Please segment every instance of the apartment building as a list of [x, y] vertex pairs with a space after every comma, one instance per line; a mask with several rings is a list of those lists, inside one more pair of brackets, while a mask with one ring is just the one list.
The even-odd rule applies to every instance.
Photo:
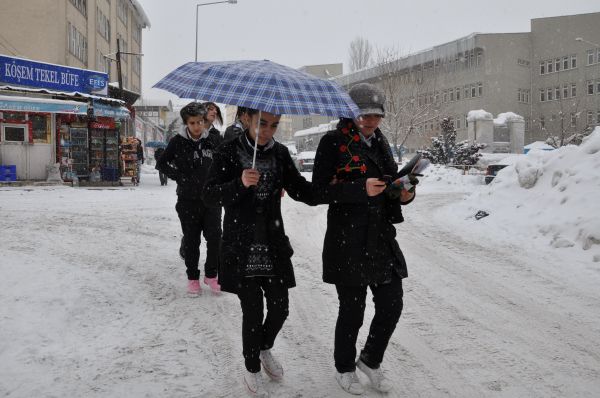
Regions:
[[[86, 69], [95, 70], [108, 73], [111, 82], [118, 80], [115, 56], [118, 40], [122, 52], [141, 53], [142, 45], [142, 29], [151, 26], [148, 17], [137, 0], [3, 0], [0, 15], [0, 54]], [[123, 88], [136, 93], [141, 93], [142, 65], [142, 56], [122, 55], [122, 70]]]
[[600, 42], [600, 12], [577, 15], [535, 19], [531, 20], [531, 32], [515, 33], [477, 33], [394, 60], [384, 65], [378, 65], [336, 78], [337, 82], [347, 88], [360, 82], [368, 82], [389, 87], [391, 78], [395, 85], [394, 93], [399, 115], [403, 111], [400, 136], [409, 137], [404, 144], [410, 151], [430, 144], [430, 138], [439, 134], [439, 121], [444, 117], [449, 117], [454, 121], [458, 139], [467, 139], [467, 113], [472, 110], [483, 109], [495, 115], [505, 112], [513, 112], [525, 117], [525, 144], [545, 138], [549, 135], [558, 135], [561, 128], [574, 133], [600, 123], [600, 45], [594, 43]]

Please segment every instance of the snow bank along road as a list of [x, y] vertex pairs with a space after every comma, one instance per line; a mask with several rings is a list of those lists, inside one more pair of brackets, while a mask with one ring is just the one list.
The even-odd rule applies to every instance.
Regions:
[[[12, 397], [236, 397], [245, 395], [240, 382], [242, 372], [240, 307], [234, 295], [191, 297], [185, 295], [184, 267], [177, 255], [180, 233], [175, 209], [174, 186], [160, 187], [156, 175], [146, 175], [138, 189], [98, 190], [62, 188], [0, 189], [0, 396]], [[382, 365], [396, 384], [389, 397], [592, 397], [600, 395], [600, 272], [590, 264], [574, 263], [550, 253], [538, 252], [524, 245], [506, 247], [486, 240], [485, 235], [474, 241], [436, 216], [436, 209], [457, 200], [461, 193], [436, 193], [422, 194], [405, 210], [406, 222], [398, 226], [400, 244], [408, 260], [410, 277], [405, 280], [405, 310]], [[346, 397], [333, 380], [333, 330], [338, 306], [334, 287], [321, 282], [320, 256], [325, 225], [326, 206], [312, 208], [284, 199], [284, 220], [293, 245], [298, 287], [290, 291], [290, 315], [274, 350], [285, 366], [286, 374], [282, 383], [268, 382], [269, 390], [277, 397]], [[373, 306], [369, 303], [359, 344], [365, 341]], [[384, 396], [367, 387], [366, 397]]]

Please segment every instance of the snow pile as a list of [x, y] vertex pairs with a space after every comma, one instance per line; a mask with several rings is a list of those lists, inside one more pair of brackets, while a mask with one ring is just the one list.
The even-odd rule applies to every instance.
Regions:
[[462, 169], [453, 168], [440, 165], [430, 165], [423, 173], [423, 177], [420, 178], [420, 183], [418, 187], [418, 193], [457, 192], [470, 192], [479, 187], [483, 184], [483, 175], [479, 174], [471, 174], [472, 171], [468, 174]]
[[504, 113], [500, 113], [493, 121], [494, 125], [499, 126], [505, 126], [510, 122], [524, 122], [524, 118], [521, 116], [515, 113], [511, 112], [508, 112]]
[[470, 122], [476, 120], [493, 120], [493, 115], [490, 113], [482, 109], [478, 110], [473, 110], [468, 112], [467, 119]]
[[[454, 217], [461, 217], [487, 239], [497, 239], [538, 240], [547, 246], [558, 248], [568, 248], [590, 250], [594, 262], [600, 262], [600, 214], [599, 210], [600, 196], [600, 175], [597, 171], [600, 167], [600, 129], [598, 128], [579, 146], [567, 146], [553, 151], [531, 150], [527, 156], [522, 156], [514, 163], [501, 170], [490, 185], [476, 191], [456, 206], [443, 210]], [[473, 217], [478, 210], [488, 212], [489, 216], [477, 221]]]

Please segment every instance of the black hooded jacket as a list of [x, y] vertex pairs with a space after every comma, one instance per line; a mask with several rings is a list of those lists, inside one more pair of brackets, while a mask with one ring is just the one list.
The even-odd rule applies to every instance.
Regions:
[[201, 199], [201, 193], [213, 159], [213, 154], [220, 141], [220, 136], [216, 134], [205, 132], [199, 140], [195, 141], [189, 138], [186, 127], [180, 133], [172, 138], [164, 152], [158, 160], [155, 168], [170, 178], [177, 182], [177, 194], [181, 200], [197, 200]]
[[[331, 194], [326, 196], [329, 205], [323, 251], [323, 280], [328, 283], [347, 285], [367, 285], [389, 281], [394, 271], [402, 278], [407, 276], [405, 259], [396, 240], [396, 230], [393, 224], [402, 221], [400, 199], [391, 199], [384, 193], [371, 198], [367, 196], [365, 186], [366, 178], [380, 178], [384, 175], [389, 175], [395, 180], [398, 176], [398, 168], [393, 159], [388, 142], [378, 128], [367, 145], [360, 136], [356, 127], [351, 120], [341, 119], [336, 130], [330, 131], [321, 139], [316, 154], [312, 182], [316, 190], [330, 190]], [[330, 184], [334, 177], [337, 183]]]

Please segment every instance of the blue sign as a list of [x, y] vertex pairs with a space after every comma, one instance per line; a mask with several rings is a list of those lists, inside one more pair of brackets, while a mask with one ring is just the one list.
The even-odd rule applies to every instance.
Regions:
[[0, 99], [0, 109], [7, 111], [30, 112], [77, 114], [83, 115], [87, 114], [88, 105], [85, 103], [76, 103], [69, 101], [47, 100], [49, 101], [29, 101], [16, 98], [14, 100], [4, 97]]
[[108, 74], [100, 72], [45, 63], [18, 58], [0, 55], [0, 84], [12, 85], [48, 89], [57, 91], [72, 92], [76, 92], [106, 96], [108, 93]]
[[116, 107], [99, 103], [96, 101], [93, 102], [94, 113], [96, 116], [111, 117], [117, 119], [126, 119], [130, 117], [130, 112], [125, 107], [119, 106]]

